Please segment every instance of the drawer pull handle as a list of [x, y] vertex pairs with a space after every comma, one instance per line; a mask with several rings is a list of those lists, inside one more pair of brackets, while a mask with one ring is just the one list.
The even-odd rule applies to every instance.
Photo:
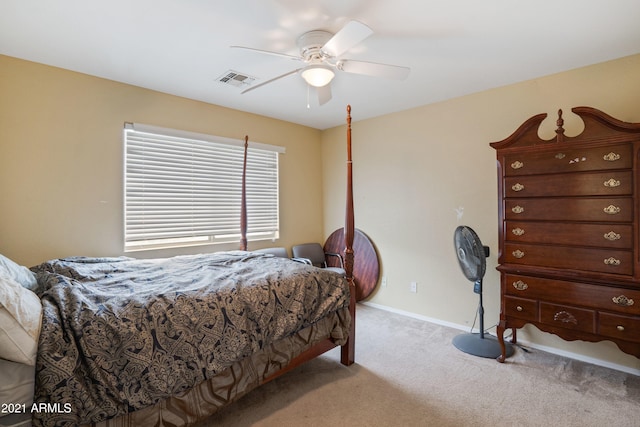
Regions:
[[511, 187], [513, 191], [518, 192], [524, 190], [525, 186], [519, 183], [516, 183]]
[[620, 325], [619, 324], [616, 328], [617, 330], [621, 332], [625, 330], [624, 326]]
[[606, 240], [613, 241], [620, 240], [621, 236], [620, 234], [613, 232], [615, 231], [611, 231], [603, 235]]
[[518, 312], [522, 312], [523, 310], [524, 309], [520, 306], [517, 306], [516, 309]]
[[613, 257], [608, 257], [610, 258], [604, 259], [604, 264], [607, 265], [614, 266], [618, 266], [622, 263], [621, 262], [620, 260]]
[[609, 161], [611, 162], [619, 160], [621, 157], [619, 154], [612, 152], [609, 153], [603, 156], [603, 158], [605, 161]]
[[609, 207], [604, 208], [604, 211], [606, 214], [613, 215], [620, 213], [621, 209], [622, 208], [612, 205], [607, 206]]
[[519, 228], [516, 228], [512, 229], [512, 234], [514, 234], [516, 236], [521, 236], [525, 234], [525, 230], [518, 227]]
[[522, 281], [522, 280], [518, 280], [512, 283], [512, 284], [515, 289], [521, 291], [528, 289], [528, 284]]
[[518, 161], [513, 161], [515, 162], [511, 163], [511, 168], [514, 169], [520, 169], [525, 165], [522, 162]]
[[612, 178], [603, 183], [605, 187], [612, 188], [617, 187], [621, 185], [621, 182]]
[[511, 209], [513, 213], [518, 214], [523, 213], [524, 211], [524, 207], [517, 205]]
[[554, 321], [558, 321], [562, 323], [571, 323], [576, 325], [579, 323], [578, 322], [574, 315], [566, 311], [561, 311], [554, 314]]
[[613, 303], [619, 306], [625, 307], [629, 307], [634, 305], [634, 300], [623, 295], [619, 295], [621, 296], [613, 297], [612, 299]]
[[525, 253], [518, 249], [514, 251], [513, 250], [512, 254], [515, 258], [520, 259], [524, 257], [525, 255]]

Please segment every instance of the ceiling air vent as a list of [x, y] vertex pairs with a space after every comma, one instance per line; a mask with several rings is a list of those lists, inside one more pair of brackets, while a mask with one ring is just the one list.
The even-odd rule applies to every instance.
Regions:
[[238, 72], [233, 70], [229, 70], [216, 79], [219, 82], [237, 87], [247, 86], [251, 84], [255, 79], [255, 77], [250, 76]]

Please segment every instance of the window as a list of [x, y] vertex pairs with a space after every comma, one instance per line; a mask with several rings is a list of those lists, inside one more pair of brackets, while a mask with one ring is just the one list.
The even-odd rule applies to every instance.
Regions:
[[[124, 210], [125, 228], [125, 251], [220, 243], [239, 242], [242, 169], [244, 154], [244, 141], [135, 124], [126, 124], [124, 133], [125, 147]], [[246, 181], [248, 236], [249, 241], [279, 238], [278, 153], [285, 152], [282, 148], [249, 141]]]

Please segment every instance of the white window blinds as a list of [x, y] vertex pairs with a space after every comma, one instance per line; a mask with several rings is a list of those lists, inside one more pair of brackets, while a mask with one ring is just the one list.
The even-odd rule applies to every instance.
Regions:
[[[127, 124], [124, 131], [125, 147], [125, 251], [218, 243], [239, 242], [242, 168], [244, 152], [244, 141], [191, 133], [136, 124]], [[279, 230], [278, 153], [284, 152], [284, 148], [249, 142], [246, 177], [248, 240], [277, 239]]]

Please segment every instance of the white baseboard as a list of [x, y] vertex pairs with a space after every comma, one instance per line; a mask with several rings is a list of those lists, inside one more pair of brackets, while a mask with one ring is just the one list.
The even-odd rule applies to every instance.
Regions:
[[[560, 356], [565, 357], [603, 367], [635, 375], [639, 375], [638, 370], [627, 366], [614, 363], [608, 361], [587, 356], [577, 353], [570, 352], [559, 349], [538, 344], [523, 340], [518, 336], [518, 343], [526, 347], [529, 347]], [[370, 306], [375, 308], [420, 320], [451, 328], [469, 332], [469, 327], [435, 318], [430, 317], [366, 301], [361, 301], [359, 304]], [[478, 332], [476, 329], [472, 332]]]

